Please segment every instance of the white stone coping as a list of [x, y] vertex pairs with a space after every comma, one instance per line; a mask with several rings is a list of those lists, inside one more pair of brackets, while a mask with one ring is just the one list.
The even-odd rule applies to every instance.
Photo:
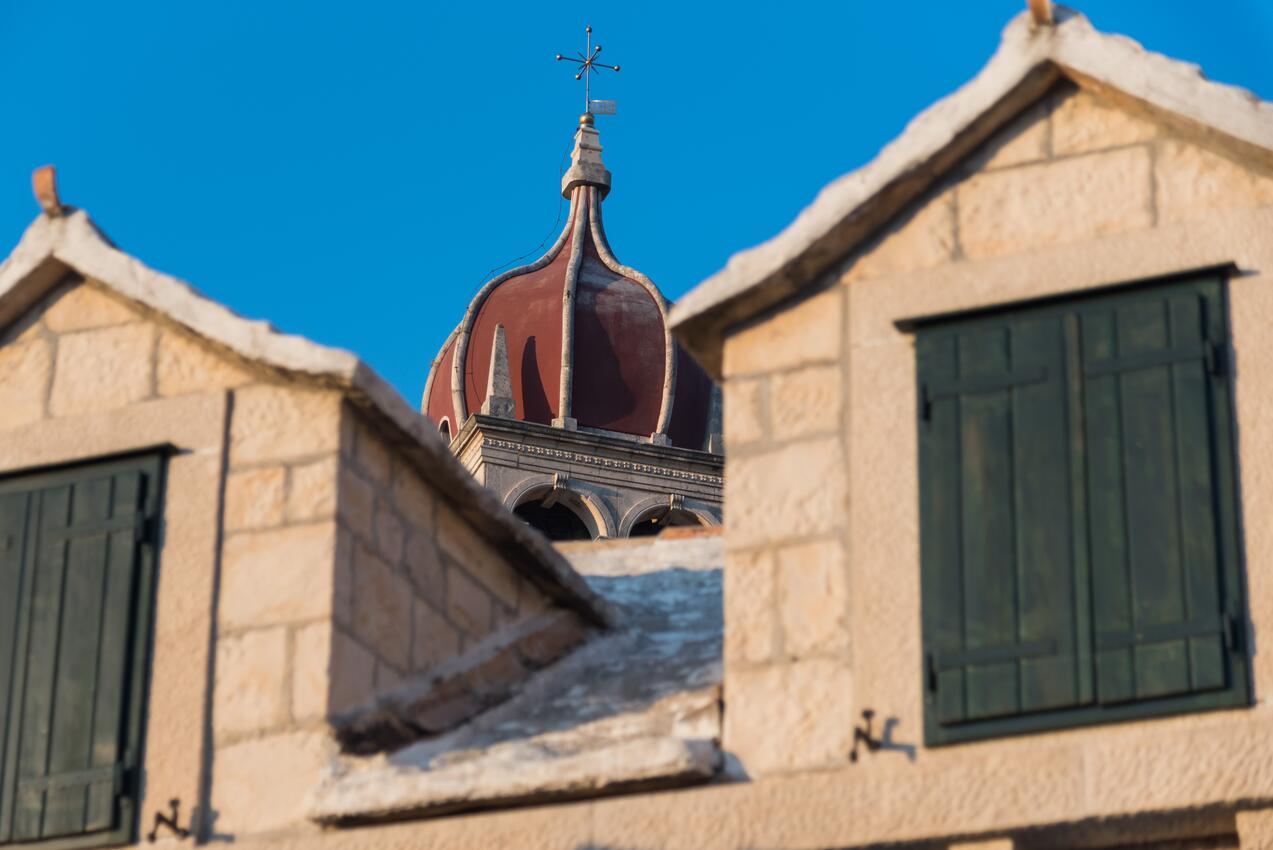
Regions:
[[457, 811], [598, 796], [709, 781], [723, 765], [720, 749], [723, 616], [721, 608], [723, 538], [713, 535], [619, 546], [568, 547], [570, 559], [595, 587], [623, 611], [625, 629], [597, 639], [526, 681], [517, 696], [450, 732], [371, 758], [342, 757], [333, 763], [310, 797], [309, 817], [323, 824], [342, 824], [439, 815]]
[[745, 320], [813, 282], [819, 274], [850, 251], [943, 172], [942, 155], [954, 147], [962, 154], [1010, 118], [1019, 106], [1005, 110], [1005, 101], [1041, 95], [1043, 87], [1030, 81], [1057, 72], [1110, 89], [1229, 138], [1253, 151], [1273, 151], [1273, 103], [1263, 102], [1247, 90], [1206, 80], [1198, 66], [1147, 51], [1130, 38], [1098, 32], [1083, 15], [1058, 7], [1055, 26], [1035, 27], [1025, 11], [1006, 26], [998, 52], [971, 82], [925, 110], [869, 164], [828, 184], [784, 231], [763, 244], [732, 255], [726, 266], [685, 295], [672, 309], [671, 323], [680, 340], [719, 379], [722, 333], [727, 326]]
[[369, 366], [349, 351], [319, 345], [303, 337], [282, 333], [266, 322], [245, 319], [176, 278], [157, 272], [112, 245], [85, 212], [77, 210], [60, 217], [38, 216], [0, 268], [0, 328], [12, 322], [61, 280], [68, 268], [105, 285], [123, 297], [168, 318], [210, 342], [250, 362], [292, 378], [343, 391], [351, 401], [379, 415], [402, 436], [394, 446], [412, 459], [421, 472], [464, 516], [511, 556], [509, 560], [540, 588], [601, 626], [613, 624], [613, 608], [595, 593], [543, 536], [523, 524], [461, 466], [433, 426]]

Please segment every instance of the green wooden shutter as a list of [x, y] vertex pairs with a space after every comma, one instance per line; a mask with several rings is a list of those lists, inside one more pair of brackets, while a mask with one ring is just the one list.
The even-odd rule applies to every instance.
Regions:
[[29, 493], [0, 493], [0, 843], [6, 842], [11, 836], [6, 824], [6, 801], [10, 796], [7, 790], [10, 784], [5, 777], [5, 768], [10, 762], [8, 754], [12, 747], [8, 734], [12, 697], [17, 691], [17, 651], [21, 605], [21, 587], [23, 559], [28, 519]]
[[941, 743], [1007, 733], [1248, 703], [1246, 674], [1223, 280], [1217, 277], [1086, 298], [924, 328], [916, 341], [920, 405], [921, 540], [927, 741]]
[[1227, 604], [1226, 578], [1223, 574], [1224, 522], [1221, 508], [1220, 455], [1228, 452], [1227, 407], [1224, 332], [1220, 284], [1216, 282], [1110, 300], [1086, 309], [1082, 318], [1083, 366], [1087, 414], [1088, 484], [1091, 519], [1097, 693], [1105, 704], [1226, 688], [1226, 653], [1233, 648], [1239, 608]]
[[141, 705], [153, 562], [150, 519], [157, 509], [158, 464], [151, 458], [5, 484], [0, 491], [0, 540], [17, 529], [23, 537], [19, 555], [8, 559], [0, 553], [0, 591], [14, 586], [15, 614], [10, 634], [0, 633], [0, 677], [9, 674], [8, 699], [1, 710], [5, 742], [0, 780], [0, 843], [63, 840], [54, 846], [92, 846], [93, 836], [128, 839], [133, 828], [140, 735]]
[[1069, 485], [1069, 428], [1064, 325], [1056, 317], [966, 322], [946, 331], [922, 335], [918, 342], [924, 637], [931, 737], [942, 737], [937, 727], [1078, 705], [1091, 699], [1079, 648], [1072, 549], [1074, 531]]

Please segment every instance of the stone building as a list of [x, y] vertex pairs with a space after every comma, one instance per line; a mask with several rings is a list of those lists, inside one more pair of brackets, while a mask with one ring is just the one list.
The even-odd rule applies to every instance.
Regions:
[[735, 259], [671, 310], [670, 326], [724, 391], [728, 524], [644, 538], [549, 545], [457, 459], [430, 419], [416, 412], [356, 358], [242, 319], [113, 247], [87, 217], [51, 197], [0, 273], [0, 847], [85, 848], [136, 843], [231, 843], [246, 850], [511, 847], [562, 850], [810, 850], [860, 847], [1273, 848], [1273, 663], [1259, 641], [1273, 626], [1273, 533], [1267, 526], [1273, 422], [1261, 413], [1273, 343], [1262, 324], [1273, 310], [1273, 106], [1121, 38], [1098, 33], [1077, 13], [1014, 19], [997, 54], [974, 81], [921, 115], [874, 163], [831, 184], [783, 234]]
[[720, 525], [721, 474], [719, 393], [696, 362], [675, 341], [667, 324], [667, 302], [651, 279], [615, 259], [602, 222], [602, 203], [612, 187], [592, 114], [583, 115], [576, 131], [571, 167], [562, 176], [561, 192], [570, 202], [570, 214], [558, 239], [540, 259], [497, 276], [478, 291], [462, 320], [431, 364], [421, 409], [450, 443], [463, 464], [522, 518], [554, 539], [596, 539], [654, 534], [667, 527]]

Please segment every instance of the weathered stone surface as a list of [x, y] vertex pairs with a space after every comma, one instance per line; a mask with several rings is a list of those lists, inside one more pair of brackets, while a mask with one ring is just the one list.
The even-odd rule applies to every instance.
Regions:
[[809, 368], [774, 375], [771, 380], [769, 420], [778, 438], [787, 439], [838, 431], [841, 425], [842, 370], [840, 366], [807, 367]]
[[370, 701], [374, 696], [374, 678], [376, 663], [375, 657], [353, 638], [337, 627], [332, 633], [330, 672], [330, 695], [327, 709], [330, 714], [339, 714]]
[[380, 436], [364, 424], [360, 423], [356, 429], [356, 439], [355, 458], [360, 468], [372, 482], [379, 487], [386, 488], [390, 485], [392, 473], [392, 458], [390, 450]]
[[1080, 90], [1062, 100], [1052, 113], [1053, 153], [1057, 156], [1067, 156], [1146, 141], [1157, 135], [1158, 127], [1154, 123], [1133, 115], [1087, 92]]
[[300, 621], [326, 616], [332, 612], [333, 576], [335, 556], [335, 528], [327, 522], [266, 531], [237, 534], [228, 538], [224, 546], [222, 595], [219, 609], [221, 624], [228, 627], [253, 626]]
[[639, 785], [647, 787], [671, 786], [709, 779], [719, 766], [719, 751], [708, 741], [686, 741], [670, 737], [646, 737], [571, 752], [559, 741], [553, 741], [554, 749], [548, 752], [543, 741], [512, 743], [485, 755], [480, 761], [444, 765], [435, 770], [398, 776], [390, 785], [378, 772], [342, 778], [319, 787], [310, 816], [321, 822], [338, 822], [345, 818], [390, 817], [410, 813], [419, 815], [477, 808], [502, 800], [534, 799], [540, 801], [596, 796]]
[[813, 654], [842, 652], [848, 646], [849, 609], [847, 567], [841, 545], [836, 541], [820, 541], [781, 549], [777, 554], [778, 586], [784, 637], [784, 650], [789, 656], [801, 657]]
[[556, 609], [545, 620], [545, 625], [537, 630], [531, 631], [517, 642], [516, 649], [522, 660], [532, 668], [545, 666], [564, 656], [570, 650], [583, 643], [587, 636], [587, 629], [574, 613], [566, 610]]
[[[366, 759], [344, 758], [317, 789], [312, 817], [324, 822], [446, 812], [498, 804], [618, 793], [638, 783], [649, 788], [708, 779], [718, 767], [720, 652], [720, 538], [697, 540], [605, 544], [570, 550], [597, 587], [623, 609], [627, 630], [598, 639], [529, 678], [512, 699], [439, 736], [419, 741], [388, 756]], [[479, 707], [463, 688], [426, 684], [412, 706], [409, 692], [399, 698], [413, 725], [421, 725], [419, 710], [432, 712], [424, 727], [445, 729]], [[511, 641], [494, 639], [486, 645], [493, 657], [512, 645], [525, 655], [526, 639], [569, 613], [552, 611], [537, 624], [519, 624], [526, 633]], [[381, 732], [395, 734], [391, 722], [384, 717]]]
[[245, 836], [297, 825], [305, 819], [306, 801], [312, 790], [314, 779], [329, 759], [332, 746], [322, 732], [293, 732], [243, 742], [218, 749], [213, 764], [212, 803], [217, 813], [215, 827], [218, 834]]
[[435, 606], [445, 606], [445, 569], [431, 536], [421, 529], [413, 528], [410, 532], [405, 546], [404, 561], [410, 578], [418, 594]]
[[140, 314], [119, 297], [111, 295], [94, 285], [85, 283], [73, 286], [57, 296], [44, 312], [44, 323], [49, 330], [59, 334], [92, 329], [135, 322], [141, 318]]
[[757, 669], [731, 669], [725, 684], [725, 748], [739, 758], [744, 770], [753, 777], [775, 772], [817, 768], [846, 762], [852, 745], [852, 691], [849, 671], [843, 663], [832, 660], [815, 659]]
[[414, 626], [411, 670], [416, 673], [427, 672], [458, 655], [461, 646], [462, 638], [458, 630], [428, 604], [423, 601], [417, 600], [414, 605]]
[[1028, 108], [1005, 126], [1001, 128], [975, 152], [971, 155], [964, 167], [979, 170], [990, 170], [1048, 159], [1048, 103], [1040, 102]]
[[278, 525], [283, 522], [286, 496], [286, 469], [280, 466], [251, 469], [232, 473], [227, 477], [226, 488], [225, 527], [227, 531], [262, 528]]
[[382, 660], [378, 660], [376, 664], [374, 681], [376, 697], [392, 693], [401, 687], [403, 682], [403, 675]]
[[168, 397], [206, 391], [212, 389], [238, 387], [251, 381], [252, 377], [244, 368], [234, 363], [226, 356], [213, 351], [209, 346], [198, 342], [184, 334], [166, 329], [160, 336], [157, 358], [157, 391], [160, 396]]
[[765, 396], [767, 390], [767, 380], [762, 379], [736, 379], [729, 381], [723, 389], [724, 437], [730, 447], [740, 448], [763, 439], [766, 435], [765, 420], [766, 413]]
[[765, 662], [775, 657], [778, 651], [777, 597], [775, 591], [774, 559], [769, 551], [751, 553], [732, 553], [728, 556], [724, 573], [724, 608], [725, 624], [724, 651], [727, 664], [753, 664]]
[[[223, 449], [225, 398], [219, 394], [172, 401], [149, 402], [138, 407], [90, 417], [87, 421], [63, 420], [64, 433], [92, 431], [96, 446], [77, 445], [89, 457], [156, 443], [156, 436], [189, 449], [188, 453], [169, 458], [165, 475], [163, 547], [159, 554], [160, 574], [155, 598], [149, 692], [147, 696], [144, 743], [146, 780], [138, 811], [157, 811], [172, 798], [194, 799], [201, 779], [198, 766], [204, 758], [204, 734], [213, 722], [215, 683], [210, 680], [210, 657], [216, 648], [210, 638], [214, 608]], [[45, 429], [42, 438], [47, 448], [70, 448], [74, 443], [61, 442], [56, 429]]]
[[447, 611], [451, 618], [470, 635], [476, 637], [484, 636], [490, 630], [492, 599], [483, 587], [461, 570], [452, 568], [447, 572]]
[[727, 546], [738, 547], [801, 538], [833, 530], [844, 517], [847, 504], [846, 473], [839, 438], [792, 443], [761, 455], [732, 458], [725, 484], [725, 510], [731, 515]]
[[[1273, 719], [1265, 712], [1253, 717], [1249, 711], [1238, 710], [1222, 715], [1195, 715], [1178, 718], [1173, 725], [1145, 723], [1121, 730], [1122, 734], [1105, 733], [1083, 742], [1084, 773], [1093, 808], [1102, 814], [1227, 803], [1244, 797], [1241, 788], [1273, 788], [1273, 761], [1264, 747], [1254, 748], [1251, 741], [1266, 741], [1273, 732]], [[1144, 781], [1151, 775], [1155, 781]]]
[[12, 428], [40, 420], [44, 416], [46, 396], [51, 378], [52, 357], [49, 343], [41, 339], [30, 339], [24, 342], [14, 342], [0, 348], [0, 429]]
[[393, 502], [399, 514], [408, 522], [424, 527], [432, 527], [434, 498], [415, 470], [408, 466], [400, 465], [395, 470], [392, 493]]
[[377, 504], [375, 515], [375, 535], [376, 549], [382, 558], [393, 565], [402, 562], [405, 531], [401, 522], [382, 498]]
[[293, 653], [291, 667], [291, 716], [294, 721], [302, 722], [322, 718], [327, 713], [329, 684], [332, 678], [332, 627], [330, 622], [318, 622], [296, 630], [293, 637]]
[[240, 733], [277, 727], [288, 718], [287, 697], [285, 690], [287, 663], [287, 630], [283, 627], [273, 627], [220, 638], [217, 649], [217, 677], [213, 717], [217, 733]]
[[355, 636], [398, 670], [406, 670], [410, 664], [412, 601], [411, 589], [406, 579], [378, 557], [360, 548], [355, 555], [355, 582], [353, 622]]
[[953, 193], [948, 191], [939, 196], [920, 201], [917, 207], [904, 213], [861, 251], [860, 255], [853, 260], [843, 279], [850, 282], [913, 270], [933, 267], [952, 260], [956, 243]]
[[349, 528], [369, 545], [373, 544], [375, 539], [375, 511], [376, 495], [373, 486], [365, 480], [349, 465], [342, 463], [339, 473], [338, 506], [339, 517]]
[[45, 336], [48, 332], [42, 321], [42, 314], [37, 311], [30, 311], [18, 316], [6, 326], [0, 329], [0, 348], [16, 342], [20, 343]]
[[353, 534], [346, 529], [338, 526], [336, 534], [335, 560], [333, 582], [333, 606], [332, 615], [335, 622], [352, 629], [355, 578], [354, 573], [354, 557], [358, 544]]
[[237, 390], [231, 430], [231, 459], [235, 465], [262, 461], [285, 460], [338, 451], [340, 438], [341, 398], [339, 393], [332, 391], [316, 391], [276, 385], [253, 385]]
[[1187, 220], [1219, 209], [1252, 207], [1273, 204], [1273, 176], [1250, 170], [1225, 157], [1184, 141], [1168, 139], [1159, 145], [1155, 169], [1158, 208], [1161, 221], [1168, 222]]
[[54, 380], [49, 402], [50, 413], [55, 416], [64, 416], [98, 410], [107, 410], [125, 406], [151, 396], [153, 379], [152, 358], [156, 328], [146, 322], [63, 335], [58, 342]]
[[960, 244], [969, 258], [987, 257], [1091, 239], [1103, 235], [1150, 227], [1153, 223], [1149, 150], [1144, 147], [1136, 147], [975, 175], [957, 187]]
[[478, 535], [471, 525], [447, 506], [439, 505], [436, 511], [437, 526], [436, 533], [438, 547], [463, 568], [508, 607], [515, 608], [517, 604], [518, 584], [518, 575], [507, 561], [492, 549], [489, 544]]
[[1236, 814], [1236, 824], [1241, 850], [1273, 850], [1273, 809], [1258, 809], [1260, 810], [1241, 811]]
[[465, 672], [463, 678], [468, 691], [487, 704], [496, 704], [502, 701], [526, 678], [528, 671], [521, 661], [517, 648], [518, 641], [506, 641], [471, 664]]
[[332, 457], [310, 463], [294, 466], [290, 470], [290, 484], [287, 502], [286, 515], [289, 522], [300, 522], [319, 519], [327, 519], [335, 515], [337, 506], [337, 483], [339, 472], [339, 458]]
[[1014, 850], [1016, 845], [1013, 839], [1009, 838], [996, 838], [982, 841], [973, 841], [952, 843], [948, 845], [948, 850]]
[[724, 368], [727, 377], [760, 373], [807, 364], [831, 362], [839, 358], [843, 320], [840, 290], [833, 288], [821, 293], [781, 307], [770, 317], [733, 334], [725, 341]]

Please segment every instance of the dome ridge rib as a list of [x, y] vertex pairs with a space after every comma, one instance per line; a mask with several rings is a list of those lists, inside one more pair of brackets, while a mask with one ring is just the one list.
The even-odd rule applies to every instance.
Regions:
[[599, 257], [610, 271], [638, 283], [650, 294], [660, 313], [664, 330], [664, 344], [665, 352], [663, 389], [656, 429], [651, 437], [658, 435], [667, 437], [674, 400], [676, 377], [676, 357], [675, 342], [668, 321], [668, 301], [651, 279], [642, 273], [621, 263], [614, 254], [605, 235], [601, 212], [601, 200], [595, 192], [590, 191], [590, 230]]
[[584, 255], [584, 241], [587, 237], [588, 220], [590, 216], [590, 205], [587, 201], [593, 190], [586, 184], [576, 185], [572, 193], [571, 204], [577, 211], [571, 229], [571, 252], [562, 293], [562, 332], [558, 416], [553, 425], [574, 430], [575, 422], [571, 416], [573, 396], [574, 322], [575, 297], [579, 274]]
[[543, 256], [533, 262], [507, 271], [488, 281], [472, 299], [459, 328], [452, 364], [451, 386], [453, 410], [458, 424], [466, 421], [469, 413], [465, 392], [464, 369], [473, 325], [481, 308], [491, 293], [500, 285], [511, 279], [542, 269], [556, 258], [575, 229], [577, 211], [572, 203], [572, 215], [555, 242]]
[[422, 410], [427, 409], [433, 386], [440, 366], [448, 349], [456, 339], [462, 326], [462, 321], [448, 335], [438, 353], [434, 358], [431, 363], [423, 393], [421, 405]]

